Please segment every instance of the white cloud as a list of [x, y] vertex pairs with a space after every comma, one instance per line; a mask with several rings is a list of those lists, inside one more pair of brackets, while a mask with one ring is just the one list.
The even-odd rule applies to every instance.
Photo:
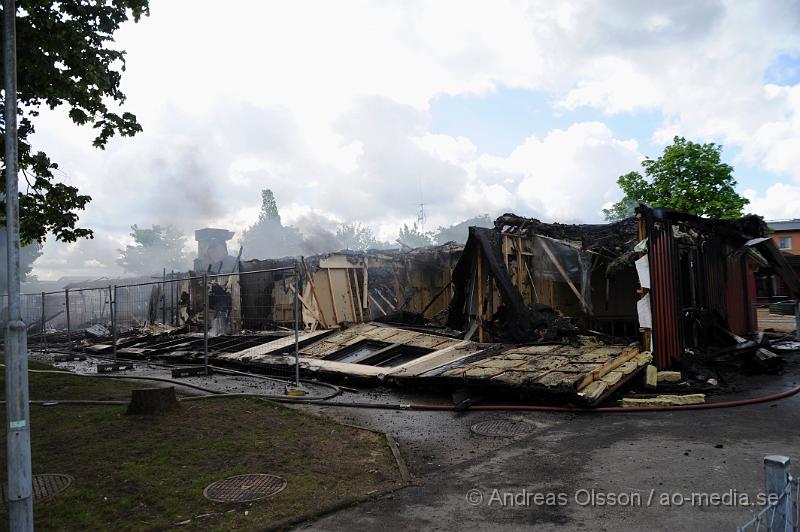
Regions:
[[[478, 213], [508, 210], [564, 221], [598, 221], [601, 205], [618, 198], [615, 177], [636, 167], [641, 156], [636, 140], [623, 140], [602, 123], [579, 123], [525, 140], [508, 158], [488, 157], [470, 138], [431, 133], [428, 102], [444, 94], [487, 93], [499, 85], [551, 92], [561, 111], [591, 107], [610, 115], [650, 110], [663, 113], [664, 122], [652, 136], [659, 143], [677, 134], [740, 146], [742, 162], [800, 181], [800, 86], [766, 85], [762, 76], [777, 52], [800, 48], [800, 7], [796, 1], [736, 2], [684, 0], [659, 4], [627, 0], [549, 2], [544, 0], [374, 2], [367, 0], [343, 2], [231, 2], [223, 10], [211, 1], [154, 2], [151, 17], [123, 28], [116, 43], [129, 54], [122, 87], [130, 98], [125, 106], [139, 117], [146, 131], [132, 139], [115, 139], [105, 152], [91, 149], [92, 130], [73, 126], [58, 112], [43, 112], [35, 141], [60, 163], [66, 180], [95, 197], [81, 222], [97, 231], [98, 239], [124, 241], [130, 224], [174, 223], [188, 234], [202, 225], [222, 225], [238, 231], [256, 219], [262, 187], [274, 189], [286, 220], [295, 221], [312, 212], [327, 219], [368, 222], [384, 238], [390, 238], [400, 223], [414, 221], [419, 202], [425, 202], [429, 228], [452, 223]], [[43, 276], [84, 270], [91, 259], [113, 268], [113, 254], [85, 242], [69, 246], [48, 242], [35, 271]], [[753, 191], [753, 209], [790, 212], [772, 189], [791, 195], [794, 185], [775, 185], [760, 196]]]
[[762, 216], [768, 220], [795, 219], [799, 217], [798, 207], [800, 204], [800, 186], [784, 183], [776, 183], [769, 187], [763, 195], [759, 195], [754, 190], [749, 189], [744, 192], [744, 196], [751, 201], [746, 208], [748, 212], [757, 214]]
[[611, 199], [616, 193], [616, 180], [618, 176], [638, 166], [641, 156], [634, 141], [622, 141], [614, 138], [612, 131], [603, 124], [594, 122], [576, 124], [565, 130], [554, 130], [540, 140], [532, 136], [505, 160], [492, 160], [508, 172], [523, 175], [515, 191], [522, 211], [534, 211], [547, 220], [564, 221], [598, 221], [603, 201]]

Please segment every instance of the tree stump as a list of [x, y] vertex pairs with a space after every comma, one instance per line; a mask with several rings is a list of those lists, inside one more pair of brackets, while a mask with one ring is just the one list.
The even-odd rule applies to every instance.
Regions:
[[168, 387], [166, 388], [158, 388], [138, 389], [132, 391], [131, 401], [128, 406], [126, 415], [156, 415], [171, 411], [181, 407], [176, 396], [174, 387]]

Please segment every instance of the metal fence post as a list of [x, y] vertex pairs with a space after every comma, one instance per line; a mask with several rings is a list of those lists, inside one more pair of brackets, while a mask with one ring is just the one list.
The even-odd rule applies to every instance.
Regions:
[[172, 269], [170, 279], [170, 296], [171, 318], [173, 325], [177, 327], [177, 322], [176, 299], [174, 296], [175, 292], [175, 274]]
[[46, 310], [45, 305], [46, 297], [46, 293], [42, 291], [41, 298], [41, 342], [42, 348], [46, 353]]
[[112, 291], [112, 352], [115, 359], [117, 358], [117, 348], [118, 326], [117, 288], [114, 284]]
[[798, 301], [795, 311], [795, 326], [796, 324], [795, 336], [796, 340], [800, 341], [800, 301]]
[[71, 341], [71, 329], [70, 312], [70, 308], [69, 289], [65, 287], [65, 309], [66, 315], [67, 337], [67, 341], [71, 349], [72, 348]]
[[204, 350], [204, 363], [206, 376], [209, 374], [208, 365], [208, 305], [209, 301], [208, 292], [208, 277], [207, 273], [203, 273], [203, 322], [204, 344], [203, 346]]
[[162, 324], [166, 326], [167, 325], [166, 316], [166, 301], [167, 303], [166, 294], [166, 270], [164, 267], [163, 272], [161, 289], [162, 295], [161, 293], [162, 309]]
[[175, 286], [175, 323], [176, 327], [180, 327], [180, 307], [181, 285], [181, 275], [182, 274], [178, 273], [178, 279]]
[[779, 497], [777, 504], [775, 508], [774, 516], [771, 520], [772, 526], [771, 530], [775, 532], [791, 532], [795, 529], [793, 528], [792, 501], [792, 492], [790, 488], [787, 492], [786, 488], [790, 481], [790, 473], [789, 471], [790, 461], [789, 457], [778, 455], [772, 455], [764, 457], [765, 479], [765, 491], [769, 496]]
[[300, 387], [299, 364], [299, 313], [300, 281], [299, 283], [300, 278], [298, 264], [300, 264], [296, 262], [294, 273], [294, 335], [295, 368], [295, 386]]

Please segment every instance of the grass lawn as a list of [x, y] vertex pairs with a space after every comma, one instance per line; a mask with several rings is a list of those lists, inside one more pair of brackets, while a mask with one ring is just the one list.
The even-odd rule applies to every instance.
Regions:
[[[66, 473], [76, 478], [71, 487], [55, 497], [33, 505], [38, 529], [102, 530], [164, 529], [191, 518], [192, 522], [180, 528], [227, 529], [259, 529], [286, 517], [313, 510], [343, 499], [399, 486], [402, 480], [384, 436], [344, 426], [260, 399], [222, 398], [181, 403], [181, 409], [158, 417], [125, 416], [125, 406], [62, 405], [54, 407], [31, 406], [33, 473]], [[117, 380], [30, 373], [31, 399], [128, 399], [132, 389], [148, 385]], [[212, 503], [202, 496], [203, 488], [215, 480], [246, 473], [272, 473], [286, 478], [289, 486], [281, 493], [251, 504]], [[1, 459], [5, 479], [5, 431]], [[7, 528], [6, 509], [2, 509], [2, 526]]]

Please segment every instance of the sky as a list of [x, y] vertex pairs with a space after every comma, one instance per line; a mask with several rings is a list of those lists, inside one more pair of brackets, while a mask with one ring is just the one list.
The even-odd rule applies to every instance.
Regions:
[[638, 168], [644, 156], [657, 157], [675, 135], [724, 145], [723, 159], [734, 167], [739, 191], [751, 201], [748, 210], [771, 219], [800, 218], [800, 1], [539, 1], [251, 1], [151, 0], [151, 16], [122, 26], [113, 45], [128, 52], [121, 90], [129, 96], [124, 108], [136, 114], [145, 131], [133, 138], [115, 138], [104, 151], [91, 147], [92, 129], [71, 124], [63, 108], [41, 113], [33, 143], [60, 164], [60, 178], [94, 197], [79, 222], [95, 231], [95, 238], [68, 245], [48, 239], [33, 272], [44, 280], [72, 274], [93, 277], [120, 274], [114, 259], [128, 242], [131, 225], [173, 224], [190, 236], [200, 227], [226, 228], [239, 233], [257, 219], [261, 188], [273, 189], [284, 221], [303, 227], [356, 221], [372, 227], [381, 239], [394, 240], [400, 225], [415, 222], [421, 202], [426, 215], [425, 230], [453, 224], [475, 215], [510, 212], [550, 222], [602, 222], [602, 208], [622, 198], [616, 177]]

